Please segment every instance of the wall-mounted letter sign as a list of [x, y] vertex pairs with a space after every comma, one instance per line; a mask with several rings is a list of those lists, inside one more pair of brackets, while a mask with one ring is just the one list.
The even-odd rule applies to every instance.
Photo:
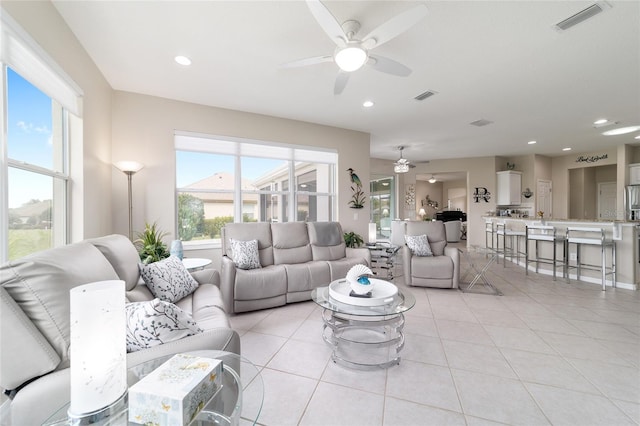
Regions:
[[491, 196], [490, 192], [484, 187], [475, 187], [474, 193], [473, 194], [474, 202], [478, 203], [482, 200], [483, 200], [488, 203]]

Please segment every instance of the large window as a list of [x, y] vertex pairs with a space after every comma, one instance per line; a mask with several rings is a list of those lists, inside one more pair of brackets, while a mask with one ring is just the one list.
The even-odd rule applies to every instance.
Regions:
[[31, 253], [67, 243], [68, 237], [68, 125], [69, 111], [80, 115], [79, 91], [24, 31], [6, 14], [1, 14], [0, 36], [3, 40], [3, 47], [0, 51], [1, 78], [0, 83], [0, 195], [0, 261], [14, 259]]
[[175, 137], [176, 158], [177, 212], [177, 231], [179, 238], [186, 242], [219, 240], [221, 227], [230, 222], [274, 222], [335, 220], [335, 190], [337, 154], [327, 150], [228, 138], [222, 138], [178, 132]]

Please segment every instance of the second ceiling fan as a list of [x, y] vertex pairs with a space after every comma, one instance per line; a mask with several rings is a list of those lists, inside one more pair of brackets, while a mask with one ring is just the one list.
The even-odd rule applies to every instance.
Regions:
[[282, 64], [281, 68], [301, 67], [334, 61], [339, 67], [338, 75], [334, 87], [334, 94], [338, 95], [342, 93], [349, 79], [350, 73], [359, 69], [366, 64], [376, 70], [385, 73], [397, 76], [406, 77], [412, 72], [410, 68], [390, 58], [369, 53], [371, 50], [389, 41], [407, 30], [423, 18], [428, 13], [425, 4], [420, 4], [392, 18], [361, 38], [356, 38], [361, 25], [358, 21], [348, 20], [341, 25], [326, 7], [318, 0], [306, 0], [307, 4], [312, 14], [320, 26], [337, 46], [333, 54], [302, 59]]

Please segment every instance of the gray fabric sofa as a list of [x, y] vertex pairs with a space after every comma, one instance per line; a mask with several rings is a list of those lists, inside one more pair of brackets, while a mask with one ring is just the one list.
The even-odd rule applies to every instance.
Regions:
[[[10, 390], [11, 401], [3, 406], [4, 415], [10, 412], [10, 425], [33, 425], [40, 424], [69, 401], [69, 339], [70, 335], [69, 314], [69, 290], [76, 286], [97, 281], [121, 279], [125, 282], [127, 300], [131, 302], [153, 300], [153, 296], [139, 277], [138, 254], [132, 243], [123, 235], [111, 235], [36, 253], [0, 266], [0, 385], [3, 390]], [[160, 356], [205, 349], [220, 350], [240, 353], [239, 335], [231, 329], [220, 293], [218, 270], [206, 269], [192, 274], [198, 283], [196, 291], [176, 302], [179, 307], [189, 312], [204, 332], [181, 339], [127, 354], [128, 368]]]
[[[230, 313], [236, 313], [281, 306], [289, 303], [310, 300], [312, 289], [328, 285], [331, 281], [345, 277], [349, 269], [357, 264], [370, 265], [370, 254], [367, 248], [346, 248], [341, 225], [337, 222], [289, 222], [287, 223], [232, 223], [225, 226], [222, 231], [222, 247], [221, 290], [226, 305]], [[247, 270], [238, 268], [234, 262], [230, 239], [245, 241], [257, 239], [261, 267]]]
[[426, 235], [434, 256], [415, 256], [405, 244], [402, 248], [402, 254], [405, 284], [413, 286], [443, 288], [459, 288], [460, 258], [459, 251], [454, 247], [447, 247], [447, 237], [444, 223], [440, 221], [406, 221], [405, 235], [415, 236]]

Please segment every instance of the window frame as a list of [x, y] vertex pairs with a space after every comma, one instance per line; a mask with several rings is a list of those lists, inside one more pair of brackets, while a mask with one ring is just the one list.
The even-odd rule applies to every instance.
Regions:
[[[334, 220], [337, 216], [337, 173], [338, 155], [336, 150], [317, 147], [295, 145], [224, 136], [218, 136], [180, 131], [175, 131], [174, 152], [185, 151], [197, 153], [210, 154], [230, 155], [234, 156], [234, 186], [233, 190], [194, 189], [178, 187], [177, 164], [176, 165], [176, 183], [175, 204], [176, 212], [175, 231], [178, 236], [178, 198], [181, 193], [233, 193], [234, 207], [233, 223], [243, 223], [243, 197], [249, 194], [255, 195], [259, 198], [265, 196], [277, 196], [280, 204], [287, 198], [286, 207], [279, 205], [278, 212], [288, 221], [298, 221], [290, 219], [297, 219], [297, 199], [299, 195], [318, 196], [328, 197], [330, 201], [330, 220]], [[242, 162], [243, 158], [261, 159], [279, 159], [286, 163], [286, 169], [275, 181], [278, 186], [278, 190], [263, 189], [268, 185], [263, 183], [257, 185], [257, 189], [247, 190], [242, 188]], [[331, 189], [327, 192], [297, 191], [297, 180], [299, 176], [296, 172], [300, 166], [304, 171], [308, 164], [325, 164], [329, 166], [327, 187]], [[186, 248], [218, 248], [222, 245], [220, 239], [208, 239], [182, 242]], [[266, 156], [247, 152], [252, 147], [257, 147], [259, 152], [267, 152]], [[184, 143], [181, 137], [202, 139], [198, 142]], [[313, 160], [310, 153], [317, 153], [321, 161]], [[222, 142], [224, 146], [218, 150], [215, 142]], [[262, 212], [258, 210], [256, 220], [260, 221]], [[281, 189], [285, 181], [288, 185], [288, 189]], [[272, 147], [274, 153], [269, 152]], [[288, 153], [284, 159], [284, 152]]]

